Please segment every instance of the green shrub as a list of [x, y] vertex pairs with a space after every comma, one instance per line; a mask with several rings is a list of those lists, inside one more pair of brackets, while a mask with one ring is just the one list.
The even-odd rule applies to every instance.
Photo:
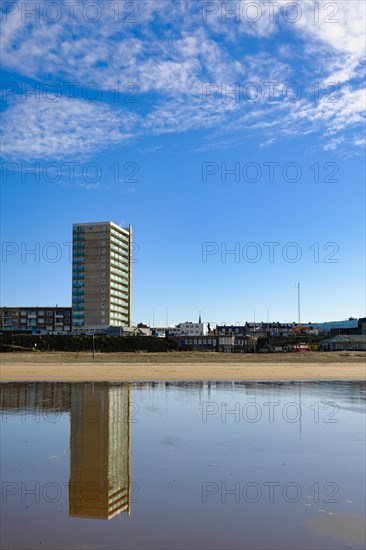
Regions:
[[[16, 347], [29, 351], [33, 349], [40, 351], [68, 351], [72, 352], [91, 351], [93, 343], [92, 336], [80, 335], [41, 335], [19, 334], [5, 334], [1, 336], [0, 347], [0, 352], [11, 352]], [[165, 352], [179, 349], [178, 345], [175, 341], [167, 339], [148, 337], [124, 337], [118, 336], [96, 335], [94, 343], [96, 351], [103, 353], [114, 352], [133, 352], [137, 351], [158, 352]]]

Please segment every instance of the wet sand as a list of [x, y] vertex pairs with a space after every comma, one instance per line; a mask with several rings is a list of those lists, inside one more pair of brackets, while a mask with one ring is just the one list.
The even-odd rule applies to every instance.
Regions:
[[0, 381], [129, 381], [158, 380], [364, 380], [366, 376], [366, 352], [335, 352], [323, 353], [319, 352], [276, 354], [233, 354], [192, 352], [170, 353], [123, 353], [97, 354], [93, 360], [91, 353], [38, 352], [1, 354]]

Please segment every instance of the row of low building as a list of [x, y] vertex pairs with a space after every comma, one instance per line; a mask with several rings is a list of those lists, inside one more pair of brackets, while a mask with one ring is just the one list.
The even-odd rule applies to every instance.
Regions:
[[18, 332], [47, 334], [45, 333], [58, 334], [72, 333], [75, 334], [106, 334], [118, 336], [149, 336], [160, 337], [201, 336], [207, 333], [207, 324], [201, 322], [197, 323], [184, 322], [174, 327], [158, 327], [150, 328], [145, 325], [141, 324], [137, 326], [115, 325], [108, 325], [104, 327], [92, 324], [81, 326], [77, 324], [73, 323], [72, 307], [60, 307], [56, 306], [52, 307], [47, 306], [43, 307], [38, 306], [34, 307], [0, 307], [0, 320], [2, 332]]
[[253, 336], [224, 336], [203, 336], [199, 338], [190, 338], [188, 337], [179, 339], [180, 349], [184, 350], [205, 351], [213, 351], [234, 353], [263, 352], [298, 352], [321, 351], [366, 351], [366, 334], [361, 335], [338, 335], [328, 338], [317, 343], [290, 343], [279, 346], [272, 344], [258, 349], [258, 338]]
[[366, 350], [366, 329], [365, 318], [359, 319], [355, 328], [359, 328], [361, 333], [355, 334], [336, 334], [317, 343], [307, 344], [282, 344], [285, 338], [302, 331], [290, 330], [281, 333], [281, 338], [282, 345], [277, 345], [275, 336], [272, 332], [271, 344], [259, 349], [258, 344], [258, 338], [268, 335], [268, 331], [264, 332], [258, 330], [250, 323], [241, 326], [235, 325], [228, 325], [218, 326], [208, 332], [206, 323], [195, 323], [186, 322], [170, 328], [162, 327], [150, 328], [142, 324], [136, 327], [111, 326], [104, 329], [92, 329], [73, 327], [72, 322], [72, 308], [54, 306], [56, 307], [10, 308], [1, 308], [1, 325], [3, 333], [64, 334], [106, 334], [111, 336], [168, 337], [178, 340], [180, 350], [232, 352], [240, 353], [257, 351], [270, 352], [315, 351]]
[[284, 337], [284, 338], [295, 335], [299, 335], [323, 336], [339, 334], [366, 334], [366, 317], [358, 319], [352, 318], [347, 320], [319, 323], [310, 323], [306, 324], [294, 323], [266, 322], [256, 323], [248, 322], [243, 325], [218, 325], [216, 329], [218, 335], [223, 336], [236, 336], [243, 335], [264, 336], [262, 337], [270, 336], [271, 338]]
[[101, 326], [90, 324], [80, 327], [73, 322], [73, 308], [57, 306], [15, 307], [0, 307], [1, 327], [3, 331], [23, 331], [42, 330], [56, 332], [69, 332], [73, 330], [79, 333], [94, 330], [106, 331], [108, 327], [116, 329], [116, 334], [132, 332], [138, 333], [138, 329], [146, 329], [151, 332], [153, 336], [164, 337], [204, 336], [209, 335], [224, 337], [254, 336], [259, 337], [285, 337], [302, 334], [317, 335], [353, 334], [366, 334], [366, 317], [357, 319], [351, 318], [347, 320], [322, 323], [299, 324], [295, 323], [263, 322], [256, 323], [248, 322], [242, 325], [221, 325], [202, 322], [188, 322], [180, 323], [173, 327], [148, 327], [141, 323], [136, 327], [132, 327], [127, 324]]

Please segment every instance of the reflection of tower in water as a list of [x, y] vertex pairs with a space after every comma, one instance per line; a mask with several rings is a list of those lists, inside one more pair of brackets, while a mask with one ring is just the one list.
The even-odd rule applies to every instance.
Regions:
[[109, 385], [91, 384], [76, 384], [72, 385], [71, 406], [71, 428], [70, 445], [71, 451], [69, 493], [69, 516], [100, 519], [109, 519], [123, 511], [130, 512], [130, 464], [129, 460], [130, 442], [130, 409], [129, 388], [128, 384]]

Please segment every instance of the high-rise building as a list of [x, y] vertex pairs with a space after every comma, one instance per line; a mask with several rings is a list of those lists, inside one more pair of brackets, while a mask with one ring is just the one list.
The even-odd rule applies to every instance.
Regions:
[[106, 328], [110, 326], [131, 326], [132, 286], [132, 227], [125, 229], [111, 222], [73, 223], [73, 256], [72, 295], [73, 329], [84, 329]]

